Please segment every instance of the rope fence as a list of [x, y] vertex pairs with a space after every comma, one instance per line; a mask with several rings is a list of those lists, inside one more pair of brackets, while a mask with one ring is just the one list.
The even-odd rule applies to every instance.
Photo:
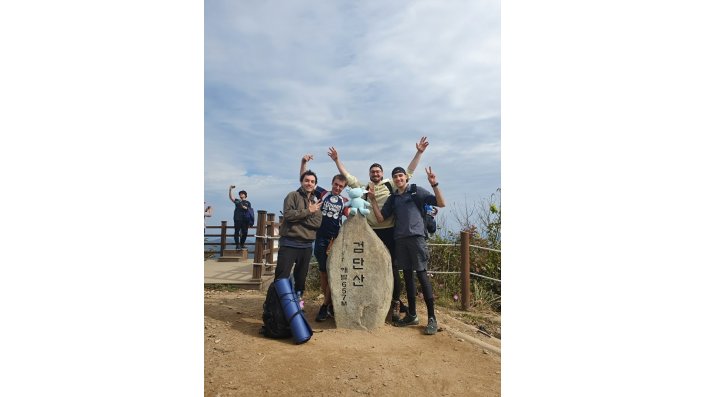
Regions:
[[[468, 247], [480, 249], [495, 252], [501, 253], [501, 250], [494, 249], [475, 245], [468, 244]], [[475, 276], [497, 282], [501, 282], [501, 280], [476, 273], [471, 272], [468, 274]], [[429, 243], [428, 246], [446, 246], [455, 247], [460, 246], [463, 244], [452, 243], [454, 244], [436, 243]], [[459, 271], [451, 271], [447, 272], [441, 271], [433, 271], [429, 270], [428, 273], [431, 274], [463, 274]]]
[[[501, 250], [494, 249], [486, 247], [484, 247], [473, 245], [469, 245], [469, 247], [486, 250], [488, 251], [492, 251], [496, 252], [501, 253]], [[461, 244], [454, 243], [452, 244], [432, 243], [429, 244], [429, 246], [460, 246]]]
[[[500, 280], [489, 277], [479, 274], [471, 272], [469, 274], [479, 277], [493, 281], [500, 282], [502, 281]], [[429, 269], [428, 273], [431, 274], [462, 274], [462, 272], [448, 272], [434, 271], [430, 271]]]
[[[501, 254], [501, 250], [473, 244], [473, 237], [470, 231], [461, 231], [459, 243], [429, 243], [431, 258], [430, 262], [431, 266], [428, 271], [430, 276], [437, 275], [439, 292], [444, 296], [453, 296], [457, 301], [460, 297], [460, 303], [465, 311], [471, 308], [471, 301], [498, 302], [501, 285], [499, 274], [499, 263], [496, 256]], [[488, 284], [480, 285], [475, 282], [471, 284], [471, 278], [487, 280]], [[481, 269], [484, 274], [479, 274]], [[460, 288], [458, 292], [458, 283]]]

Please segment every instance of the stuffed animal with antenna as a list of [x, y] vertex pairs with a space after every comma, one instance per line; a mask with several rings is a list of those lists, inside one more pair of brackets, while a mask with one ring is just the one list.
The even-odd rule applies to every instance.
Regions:
[[351, 215], [356, 215], [359, 211], [362, 215], [366, 215], [370, 213], [370, 210], [365, 207], [371, 207], [371, 204], [361, 197], [364, 194], [369, 192], [361, 187], [355, 188], [350, 188], [349, 186], [345, 188], [348, 193], [350, 200], [346, 203], [345, 203], [344, 207], [350, 207], [349, 211]]

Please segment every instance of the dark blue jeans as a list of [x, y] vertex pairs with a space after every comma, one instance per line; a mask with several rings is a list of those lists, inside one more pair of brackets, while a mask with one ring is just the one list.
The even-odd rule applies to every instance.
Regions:
[[318, 263], [318, 267], [320, 272], [327, 272], [327, 260], [328, 256], [326, 252], [332, 238], [321, 237], [317, 237], [315, 241], [314, 251], [314, 255]]

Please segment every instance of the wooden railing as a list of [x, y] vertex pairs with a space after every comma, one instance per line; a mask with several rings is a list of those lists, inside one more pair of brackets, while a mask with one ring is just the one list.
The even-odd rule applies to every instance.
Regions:
[[460, 232], [460, 243], [429, 243], [428, 245], [432, 252], [437, 247], [447, 246], [452, 247], [458, 247], [460, 250], [460, 256], [459, 271], [442, 271], [430, 268], [428, 270], [429, 275], [440, 274], [456, 274], [460, 276], [460, 302], [464, 310], [470, 310], [472, 298], [471, 283], [471, 276], [482, 278], [501, 283], [501, 280], [477, 273], [470, 272], [473, 267], [477, 271], [477, 254], [470, 249], [492, 251], [501, 253], [501, 250], [474, 245], [472, 244], [473, 240], [472, 233], [468, 230]]
[[[206, 231], [215, 229], [218, 230], [218, 234], [204, 234], [204, 237], [219, 237], [218, 241], [212, 241], [204, 242], [204, 246], [219, 246], [219, 255], [223, 255], [224, 251], [228, 245], [235, 245], [234, 237], [234, 225], [228, 226], [226, 221], [221, 221], [221, 226], [206, 226]], [[245, 246], [252, 246], [256, 243], [247, 243], [246, 241]], [[227, 243], [227, 238], [232, 238], [232, 243]], [[247, 237], [254, 237], [253, 234], [248, 234]], [[247, 228], [249, 233], [249, 229], [253, 229], [254, 227]], [[211, 252], [205, 250], [203, 252]]]
[[[255, 229], [255, 234], [248, 234], [248, 237], [255, 237], [255, 243], [246, 243], [245, 246], [254, 246], [254, 254], [252, 276], [252, 280], [260, 280], [263, 275], [273, 275], [276, 260], [275, 256], [279, 249], [275, 244], [279, 237], [278, 232], [281, 218], [276, 222], [274, 213], [268, 213], [264, 210], [258, 210], [257, 215], [257, 221], [255, 226], [248, 229]], [[472, 259], [470, 254], [471, 240], [471, 234], [465, 230], [461, 234], [461, 272], [461, 303], [464, 310], [469, 310], [471, 298], [470, 285], [471, 263]], [[206, 226], [207, 229], [219, 229], [219, 234], [205, 234], [204, 237], [219, 237], [219, 242], [204, 242], [204, 245], [218, 246], [221, 257], [228, 244], [226, 242], [228, 237], [234, 238], [234, 226], [228, 226], [226, 221], [221, 221], [221, 226]], [[233, 233], [228, 234], [228, 229], [232, 229]], [[475, 248], [487, 249], [481, 247]]]
[[265, 275], [273, 275], [276, 260], [275, 255], [279, 251], [278, 244], [275, 248], [275, 242], [279, 237], [279, 227], [281, 219], [277, 223], [275, 220], [275, 214], [260, 210], [257, 216], [255, 250], [253, 264], [253, 279], [260, 279], [264, 270]]
[[[264, 271], [265, 275], [273, 274], [275, 265], [278, 248], [274, 243], [278, 238], [278, 233], [280, 222], [275, 221], [275, 214], [260, 209], [257, 213], [257, 218], [256, 225], [247, 229], [255, 229], [255, 233], [246, 236], [255, 238], [255, 242], [245, 244], [248, 248], [248, 254], [250, 251], [249, 247], [253, 247], [254, 256], [253, 261], [253, 280], [260, 279]], [[226, 221], [221, 221], [221, 226], [206, 226], [206, 230], [218, 230], [217, 234], [204, 234], [204, 237], [216, 237], [218, 241], [214, 241], [204, 242], [204, 246], [217, 246], [219, 255], [223, 256], [224, 250], [231, 246], [235, 245], [234, 237], [234, 226], [228, 226]], [[227, 242], [229, 237], [232, 241], [232, 243]], [[204, 250], [204, 252], [214, 252]]]

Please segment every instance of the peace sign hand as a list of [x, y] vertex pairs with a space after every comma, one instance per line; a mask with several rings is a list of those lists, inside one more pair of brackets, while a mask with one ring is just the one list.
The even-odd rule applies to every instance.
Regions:
[[427, 174], [428, 180], [431, 185], [433, 185], [437, 183], [436, 178], [436, 174], [434, 173], [433, 172], [430, 166], [427, 168], [425, 168], [425, 170]]

